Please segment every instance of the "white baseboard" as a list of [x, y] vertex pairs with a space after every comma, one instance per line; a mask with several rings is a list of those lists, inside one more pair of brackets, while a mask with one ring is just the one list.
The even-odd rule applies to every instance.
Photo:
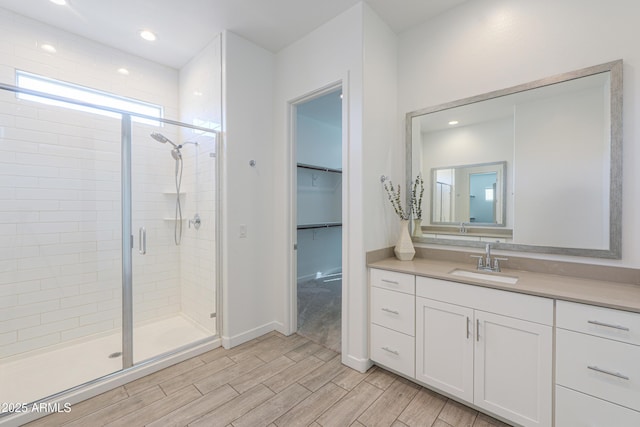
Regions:
[[372, 360], [367, 358], [365, 359], [357, 358], [353, 356], [345, 354], [342, 354], [341, 363], [349, 367], [362, 373], [366, 372], [373, 364]]
[[282, 333], [286, 335], [283, 324], [279, 322], [273, 321], [255, 328], [230, 337], [228, 336], [222, 336], [222, 345], [225, 349], [229, 349], [259, 337], [274, 330]]
[[292, 335], [296, 331], [291, 332], [287, 331], [284, 324], [281, 322], [273, 321], [275, 322], [271, 322], [275, 325], [275, 331], [276, 331], [286, 336]]

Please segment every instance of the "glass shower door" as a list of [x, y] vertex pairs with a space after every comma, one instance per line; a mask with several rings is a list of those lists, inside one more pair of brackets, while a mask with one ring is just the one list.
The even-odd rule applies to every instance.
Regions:
[[171, 352], [216, 334], [215, 217], [215, 136], [165, 122], [162, 126], [133, 122], [131, 148], [132, 156], [132, 232], [134, 243], [132, 258], [133, 278], [132, 282], [133, 364], [154, 358], [164, 353]]
[[33, 101], [17, 97], [11, 88], [0, 91], [0, 270], [0, 402], [30, 403], [58, 394], [200, 341], [204, 342], [217, 334], [216, 171], [216, 134], [174, 124], [143, 123], [124, 113], [115, 117], [74, 110], [54, 104]]

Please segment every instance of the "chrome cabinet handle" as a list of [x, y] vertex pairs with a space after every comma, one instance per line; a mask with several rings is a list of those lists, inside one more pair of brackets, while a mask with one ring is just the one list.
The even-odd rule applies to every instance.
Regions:
[[388, 308], [381, 308], [381, 310], [395, 315], [399, 315], [400, 313], [398, 311], [392, 310]]
[[146, 253], [146, 230], [144, 227], [140, 227], [139, 232], [139, 254], [145, 255]]
[[467, 315], [466, 322], [466, 336], [468, 340], [470, 336], [470, 319]]
[[588, 320], [587, 322], [591, 324], [593, 324], [599, 326], [607, 327], [624, 331], [628, 331], [631, 330], [627, 327], [619, 325], [605, 323], [594, 320]]
[[395, 350], [393, 350], [387, 347], [382, 347], [382, 350], [386, 351], [393, 354], [397, 356], [399, 356], [399, 352]]
[[616, 377], [622, 379], [627, 380], [631, 379], [629, 377], [618, 372], [616, 372], [600, 368], [596, 366], [588, 365], [587, 368], [601, 373]]
[[479, 336], [480, 324], [480, 320], [478, 319], [476, 319], [476, 341], [479, 342]]
[[386, 283], [391, 284], [397, 285], [400, 284], [396, 281], [394, 281], [386, 279], [381, 279], [381, 281]]

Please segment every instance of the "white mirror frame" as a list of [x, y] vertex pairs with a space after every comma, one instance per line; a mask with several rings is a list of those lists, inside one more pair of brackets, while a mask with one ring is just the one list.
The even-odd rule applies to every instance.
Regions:
[[[606, 63], [582, 69], [487, 93], [407, 113], [405, 126], [406, 146], [406, 188], [411, 188], [412, 179], [417, 173], [412, 172], [412, 119], [419, 116], [537, 88], [605, 72], [610, 72], [611, 79], [610, 108], [611, 115], [610, 126], [610, 154], [611, 158], [610, 171], [609, 222], [609, 249], [594, 249], [529, 245], [510, 243], [491, 243], [496, 249], [588, 257], [616, 259], [621, 259], [622, 213], [622, 160], [623, 124], [622, 116], [623, 102], [623, 60], [617, 60]], [[414, 237], [413, 240], [418, 243], [423, 243], [466, 247], [484, 247], [488, 242], [424, 237]]]

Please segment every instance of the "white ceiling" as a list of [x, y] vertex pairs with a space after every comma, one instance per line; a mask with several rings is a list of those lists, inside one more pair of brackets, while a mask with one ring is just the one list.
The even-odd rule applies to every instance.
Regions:
[[[28, 17], [136, 55], [175, 68], [180, 68], [213, 39], [222, 30], [229, 30], [273, 52], [277, 52], [293, 42], [356, 4], [359, 0], [110, 0], [67, 0], [68, 6], [58, 6], [47, 0], [0, 0], [0, 7], [7, 9]], [[365, 0], [389, 25], [397, 34], [467, 0]], [[141, 29], [149, 29], [157, 33], [158, 39], [152, 43], [142, 40], [138, 34]]]

